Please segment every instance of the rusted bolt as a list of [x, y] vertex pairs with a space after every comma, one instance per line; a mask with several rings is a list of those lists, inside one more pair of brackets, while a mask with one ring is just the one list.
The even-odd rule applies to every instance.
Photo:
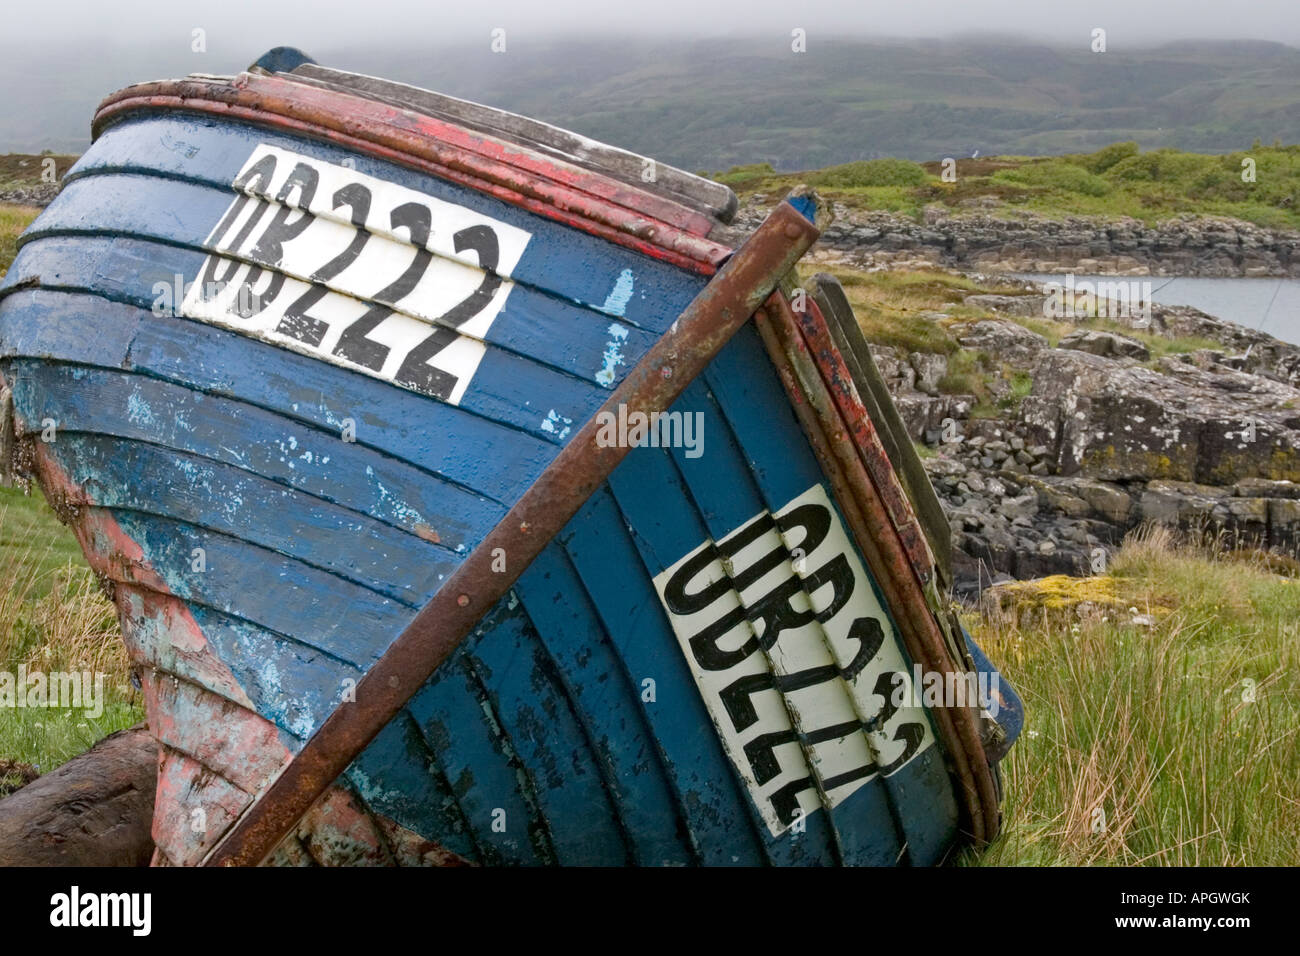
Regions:
[[462, 594], [457, 597], [457, 602], [460, 607], [466, 607], [470, 602], [470, 597], [466, 594]]
[[790, 239], [798, 239], [801, 235], [802, 231], [798, 225], [794, 223], [790, 223], [785, 226], [784, 232], [786, 237]]

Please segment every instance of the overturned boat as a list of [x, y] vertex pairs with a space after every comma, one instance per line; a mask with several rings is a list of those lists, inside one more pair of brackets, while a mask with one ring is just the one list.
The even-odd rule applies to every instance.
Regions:
[[[199, 76], [130, 87], [105, 99], [93, 121], [94, 142], [29, 231], [0, 290], [0, 382], [9, 437], [1, 465], [35, 480], [77, 537], [116, 605], [159, 749], [156, 864], [933, 865], [963, 842], [991, 840], [1000, 820], [997, 764], [1020, 728], [1020, 704], [949, 611], [948, 528], [841, 289], [826, 275], [801, 283], [792, 269], [826, 218], [815, 194], [796, 192], [748, 240], [727, 225], [737, 203], [729, 188], [526, 118], [387, 81], [326, 68], [281, 47], [235, 77]], [[927, 674], [958, 688], [980, 677], [992, 696], [929, 699], [916, 692]]]

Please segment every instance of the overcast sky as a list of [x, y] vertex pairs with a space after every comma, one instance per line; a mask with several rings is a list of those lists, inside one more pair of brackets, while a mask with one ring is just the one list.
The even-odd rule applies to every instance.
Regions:
[[688, 36], [734, 32], [758, 33], [804, 27], [812, 43], [818, 32], [887, 36], [940, 36], [973, 31], [1044, 38], [1065, 43], [1085, 43], [1093, 27], [1105, 27], [1110, 49], [1154, 45], [1185, 38], [1273, 40], [1300, 46], [1300, 0], [914, 0], [511, 0], [482, 0], [460, 4], [423, 0], [176, 0], [61, 0], [57, 2], [6, 2], [4, 43], [57, 43], [60, 39], [100, 37], [116, 44], [145, 40], [187, 42], [193, 27], [207, 30], [210, 50], [237, 35], [256, 34], [262, 47], [268, 38], [310, 49], [335, 49], [351, 42], [441, 45], [486, 36], [493, 27], [504, 27], [511, 42], [522, 43], [530, 36], [584, 33], [616, 37], [648, 32]]

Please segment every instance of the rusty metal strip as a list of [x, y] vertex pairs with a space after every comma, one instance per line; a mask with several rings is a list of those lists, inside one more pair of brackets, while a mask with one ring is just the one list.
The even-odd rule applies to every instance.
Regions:
[[[340, 705], [212, 851], [204, 865], [254, 865], [265, 859], [335, 779], [403, 707], [629, 452], [628, 448], [598, 444], [600, 412], [618, 413], [620, 407], [648, 413], [666, 410], [769, 295], [818, 236], [819, 228], [784, 201], [724, 266], [631, 372], [594, 417], [585, 423], [507, 515], [470, 554], [358, 684], [354, 700]], [[501, 555], [505, 556], [505, 571], [495, 570]]]
[[282, 78], [243, 74], [231, 81], [197, 78], [134, 85], [112, 95], [101, 102], [92, 125], [94, 137], [136, 111], [178, 110], [214, 115], [287, 130], [389, 160], [464, 185], [520, 207], [698, 273], [711, 275], [732, 249], [704, 236], [715, 221], [684, 206], [578, 167], [566, 168], [558, 161], [433, 118], [354, 95], [323, 89]]
[[[785, 297], [775, 294], [756, 318], [757, 327], [813, 448], [825, 471], [856, 540], [886, 598], [910, 657], [928, 670], [944, 674], [957, 670], [940, 628], [926, 600], [924, 587], [898, 534], [884, 500], [862, 460], [849, 428], [821, 377], [820, 371]], [[978, 846], [987, 842], [996, 834], [999, 822], [998, 803], [992, 774], [979, 738], [977, 713], [968, 707], [935, 707], [931, 711], [959, 784], [959, 796], [971, 837]]]

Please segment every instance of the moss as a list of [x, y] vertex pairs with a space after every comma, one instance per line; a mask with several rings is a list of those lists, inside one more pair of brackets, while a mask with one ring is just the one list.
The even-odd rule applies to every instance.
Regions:
[[1075, 607], [1085, 602], [1094, 605], [1118, 605], [1121, 601], [1116, 589], [1116, 580], [1108, 576], [1085, 577], [1081, 578], [1064, 575], [1054, 575], [1036, 580], [1012, 582], [1001, 585], [997, 588], [1004, 609], [1017, 612], [1041, 608], [1060, 610]]
[[1300, 482], [1300, 451], [1275, 446], [1261, 463], [1257, 455], [1243, 453], [1229, 449], [1221, 454], [1208, 474], [1209, 482], [1216, 484], [1230, 484], [1246, 476], [1256, 476], [1267, 479]]
[[1125, 471], [1155, 479], [1193, 481], [1195, 477], [1186, 463], [1176, 461], [1166, 454], [1132, 449], [1121, 451], [1113, 444], [1094, 446], [1087, 449], [1082, 456], [1083, 469], [1088, 472], [1105, 473], [1122, 466]]

